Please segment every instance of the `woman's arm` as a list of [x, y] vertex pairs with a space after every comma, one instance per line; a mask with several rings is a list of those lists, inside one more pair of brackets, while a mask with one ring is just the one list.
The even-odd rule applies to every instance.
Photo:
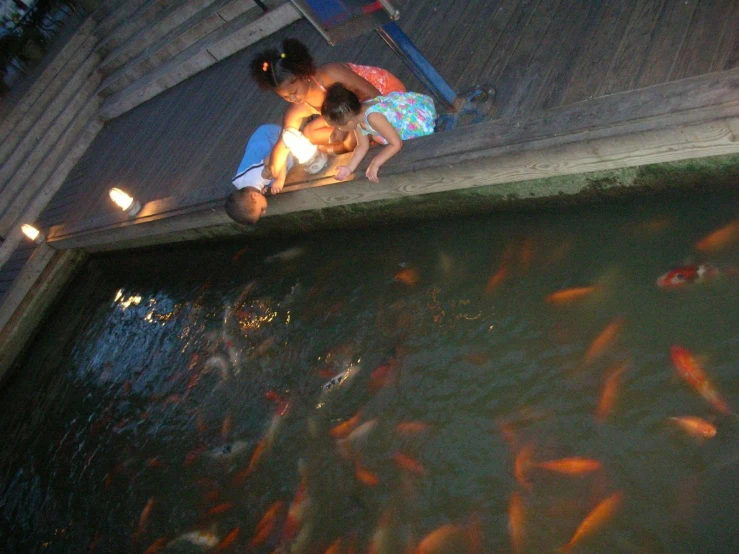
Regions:
[[326, 88], [331, 85], [338, 82], [342, 84], [357, 95], [361, 101], [367, 100], [381, 95], [379, 90], [369, 82], [352, 71], [347, 65], [339, 63], [330, 63], [322, 66], [317, 70], [317, 74], [320, 81]]
[[383, 114], [372, 112], [367, 117], [369, 123], [376, 132], [386, 139], [388, 143], [372, 161], [369, 165], [366, 171], [366, 175], [369, 180], [375, 182], [380, 182], [377, 174], [380, 167], [388, 160], [398, 153], [402, 147], [402, 140], [394, 128]]
[[[312, 113], [309, 108], [302, 104], [291, 104], [285, 112], [283, 119], [283, 130], [292, 127], [299, 130], [303, 122]], [[289, 151], [281, 137], [274, 146], [270, 155], [270, 171], [272, 175], [279, 175], [282, 170], [286, 168], [286, 162]]]
[[355, 149], [348, 165], [337, 167], [337, 174], [335, 175], [335, 179], [345, 181], [356, 169], [369, 150], [369, 138], [365, 135], [358, 128], [354, 131], [357, 141], [357, 145]]

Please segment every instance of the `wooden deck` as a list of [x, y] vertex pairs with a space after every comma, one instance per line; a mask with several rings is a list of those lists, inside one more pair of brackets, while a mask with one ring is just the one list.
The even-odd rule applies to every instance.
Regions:
[[[478, 83], [491, 83], [498, 89], [498, 117], [524, 116], [592, 98], [739, 67], [739, 3], [734, 0], [618, 0], [585, 2], [572, 0], [418, 0], [405, 3], [399, 25], [457, 91]], [[74, 225], [115, 209], [106, 195], [111, 186], [123, 186], [143, 202], [176, 195], [198, 197], [201, 190], [224, 197], [231, 191], [230, 178], [241, 157], [246, 140], [259, 124], [280, 121], [285, 105], [276, 95], [258, 90], [248, 76], [248, 63], [255, 52], [293, 36], [307, 44], [319, 62], [346, 61], [384, 66], [404, 80], [410, 89], [423, 90], [422, 86], [374, 32], [359, 39], [331, 48], [304, 19], [249, 49], [192, 78], [110, 123], [100, 134], [50, 204], [40, 223], [45, 227], [66, 222]]]

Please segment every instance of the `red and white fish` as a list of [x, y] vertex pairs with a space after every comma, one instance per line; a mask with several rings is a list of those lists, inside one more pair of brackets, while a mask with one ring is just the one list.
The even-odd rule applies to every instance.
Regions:
[[660, 288], [670, 290], [678, 289], [688, 284], [696, 284], [715, 279], [722, 273], [719, 269], [710, 264], [701, 264], [699, 265], [689, 265], [676, 268], [664, 274], [657, 279], [656, 283]]

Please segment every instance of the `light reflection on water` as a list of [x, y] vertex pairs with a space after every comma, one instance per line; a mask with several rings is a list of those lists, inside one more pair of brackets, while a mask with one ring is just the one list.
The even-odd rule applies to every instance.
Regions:
[[[622, 490], [623, 502], [599, 529], [575, 546], [573, 552], [738, 552], [739, 544], [735, 505], [739, 489], [736, 415], [721, 416], [674, 374], [669, 346], [680, 343], [694, 353], [731, 407], [738, 406], [739, 312], [736, 300], [739, 278], [728, 269], [739, 264], [739, 239], [708, 255], [695, 250], [698, 239], [739, 217], [737, 193], [650, 198], [613, 205], [482, 217], [310, 236], [278, 242], [196, 247], [97, 259], [76, 283], [3, 393], [6, 441], [0, 457], [2, 534], [9, 552], [143, 551], [153, 544], [184, 552], [208, 550], [176, 537], [201, 529], [200, 541], [217, 543], [238, 527], [230, 551], [246, 550], [265, 511], [279, 500], [275, 529], [255, 552], [273, 552], [279, 545], [287, 509], [304, 477], [309, 499], [293, 552], [322, 552], [338, 537], [357, 542], [360, 551], [396, 552], [448, 522], [480, 531], [484, 552], [514, 552], [509, 534], [510, 500], [517, 494], [523, 503], [522, 552], [550, 552], [567, 543], [588, 513], [606, 497]], [[710, 262], [725, 271], [725, 277], [669, 293], [655, 286], [656, 278], [677, 265]], [[597, 459], [603, 467], [588, 475], [562, 476], [532, 464], [571, 456]], [[717, 426], [717, 437], [700, 441], [681, 432], [668, 417], [699, 415]], [[624, 368], [612, 415], [594, 418], [604, 380], [621, 364]], [[359, 423], [375, 421], [340, 447], [330, 431], [359, 412]], [[548, 295], [561, 289], [593, 285], [595, 291], [561, 306], [545, 301]], [[322, 393], [320, 385], [355, 363], [361, 371], [332, 392]], [[523, 485], [516, 480], [515, 458], [531, 447]], [[617, 329], [594, 355], [594, 340], [611, 324]], [[394, 426], [405, 421], [424, 423], [405, 435]]]

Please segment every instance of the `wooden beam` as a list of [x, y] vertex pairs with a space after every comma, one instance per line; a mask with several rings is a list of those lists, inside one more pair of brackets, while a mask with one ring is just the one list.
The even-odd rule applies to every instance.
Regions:
[[[592, 100], [522, 118], [509, 118], [461, 128], [406, 142], [401, 153], [380, 169], [380, 184], [369, 183], [363, 176], [363, 169], [373, 156], [369, 154], [352, 182], [338, 183], [333, 179], [335, 165], [346, 161], [347, 156], [333, 159], [331, 167], [321, 175], [311, 176], [299, 171], [292, 173], [285, 193], [271, 199], [267, 217], [438, 192], [485, 186], [496, 186], [557, 176], [607, 170], [739, 152], [739, 142], [734, 131], [739, 117], [739, 69]], [[121, 215], [106, 215], [71, 226], [58, 226], [51, 229], [48, 240], [58, 248], [106, 249], [121, 241], [150, 241], [152, 236], [170, 234], [175, 241], [177, 233], [230, 223], [223, 209], [223, 186], [186, 198], [172, 197], [148, 203], [134, 221], [123, 220]], [[522, 197], [537, 197], [564, 192], [530, 187], [517, 193]]]

